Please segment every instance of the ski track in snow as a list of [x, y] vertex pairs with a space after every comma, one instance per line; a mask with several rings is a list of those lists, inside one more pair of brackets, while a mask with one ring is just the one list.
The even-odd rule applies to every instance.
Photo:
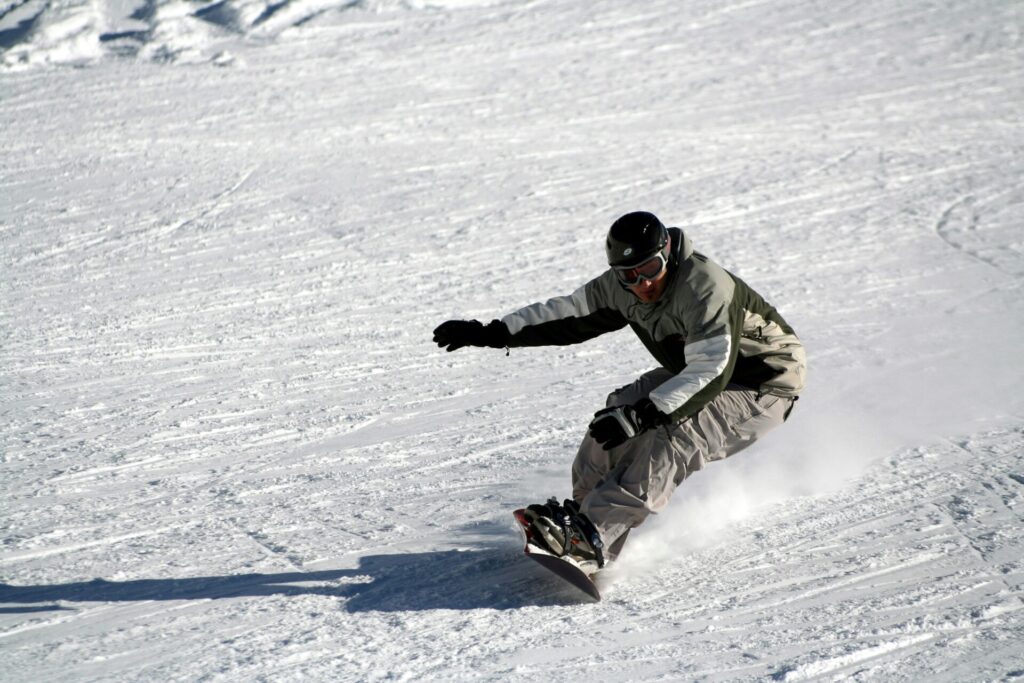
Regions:
[[[1024, 677], [1024, 408], [1019, 397], [1024, 198], [1022, 5], [976, 1], [897, 3], [455, 2], [220, 4], [201, 21], [174, 3], [25, 3], [0, 10], [0, 141], [0, 482], [0, 680], [344, 680], [851, 680], [1008, 681]], [[601, 271], [603, 231], [618, 214], [641, 207], [687, 229], [698, 248], [736, 272], [778, 306], [809, 346], [810, 384], [787, 426], [746, 453], [691, 477], [665, 512], [636, 532], [620, 562], [600, 579], [606, 600], [591, 605], [523, 559], [511, 509], [568, 490], [568, 469], [584, 425], [608, 392], [651, 366], [639, 343], [625, 332], [574, 347], [444, 354], [429, 342], [432, 327], [450, 316], [489, 318], [576, 287]]]

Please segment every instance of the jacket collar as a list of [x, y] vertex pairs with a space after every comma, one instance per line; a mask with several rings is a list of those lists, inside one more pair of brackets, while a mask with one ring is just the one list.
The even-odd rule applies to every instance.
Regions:
[[680, 228], [673, 227], [668, 230], [671, 240], [671, 250], [669, 264], [671, 271], [669, 275], [669, 291], [673, 288], [680, 277], [686, 277], [681, 271], [688, 271], [690, 267], [689, 260], [694, 252], [693, 246], [691, 241]]
[[677, 265], [690, 258], [694, 251], [691, 240], [685, 235], [681, 228], [673, 227], [668, 229], [672, 244], [671, 251], [671, 260]]

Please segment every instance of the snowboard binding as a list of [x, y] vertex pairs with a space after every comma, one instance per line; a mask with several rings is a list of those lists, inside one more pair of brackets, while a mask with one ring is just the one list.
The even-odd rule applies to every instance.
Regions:
[[579, 504], [572, 500], [566, 499], [563, 504], [559, 504], [556, 498], [552, 497], [545, 504], [533, 504], [518, 512], [517, 518], [524, 527], [529, 540], [557, 557], [568, 557], [580, 563], [595, 563], [599, 569], [605, 566], [605, 560], [603, 550], [604, 546], [599, 533], [587, 516], [580, 511]]

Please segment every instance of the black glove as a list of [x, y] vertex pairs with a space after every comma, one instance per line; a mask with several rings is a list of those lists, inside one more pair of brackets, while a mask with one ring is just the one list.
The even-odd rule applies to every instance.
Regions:
[[659, 410], [649, 398], [644, 398], [632, 405], [616, 406], [598, 411], [589, 425], [589, 434], [608, 451], [624, 443], [628, 440], [644, 432], [669, 422], [670, 418]]
[[433, 331], [433, 341], [450, 352], [466, 346], [501, 348], [507, 346], [510, 334], [505, 324], [499, 320], [494, 320], [485, 326], [480, 321], [474, 320], [465, 321], [461, 320], [451, 320], [443, 323]]

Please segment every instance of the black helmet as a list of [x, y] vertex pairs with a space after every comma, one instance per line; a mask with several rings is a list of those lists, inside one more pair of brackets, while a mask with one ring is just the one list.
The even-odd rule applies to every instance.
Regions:
[[640, 211], [626, 214], [615, 221], [609, 230], [606, 242], [606, 252], [609, 265], [613, 267], [627, 267], [641, 263], [665, 248], [669, 238], [666, 228], [654, 214]]

